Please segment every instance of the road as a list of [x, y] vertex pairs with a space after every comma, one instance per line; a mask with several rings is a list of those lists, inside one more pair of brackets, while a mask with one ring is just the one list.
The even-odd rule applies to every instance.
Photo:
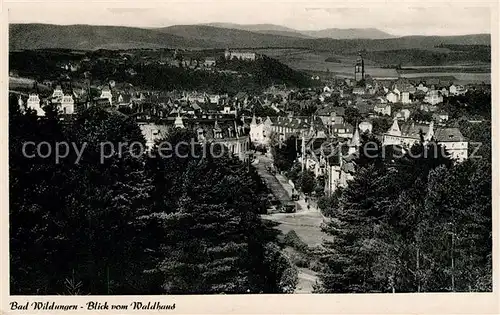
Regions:
[[[321, 225], [325, 219], [316, 207], [311, 206], [308, 208], [303, 195], [297, 202], [296, 200], [297, 209], [297, 213], [274, 213], [260, 216], [265, 219], [280, 223], [277, 227], [284, 235], [293, 229], [297, 234], [308, 246], [312, 247], [321, 246], [322, 243], [326, 236], [321, 230]], [[258, 172], [277, 199], [286, 201], [291, 200], [293, 188], [285, 177], [279, 174], [273, 175], [267, 171], [267, 167], [272, 164], [272, 159], [264, 155], [256, 155], [256, 161], [254, 164]], [[312, 293], [312, 285], [316, 282], [317, 278], [316, 273], [309, 269], [303, 268], [299, 268], [299, 283], [295, 293]]]

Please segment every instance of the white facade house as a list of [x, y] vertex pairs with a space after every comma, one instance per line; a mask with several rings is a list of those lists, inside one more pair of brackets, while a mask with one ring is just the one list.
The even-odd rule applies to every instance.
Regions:
[[451, 85], [449, 88], [449, 93], [452, 95], [462, 95], [466, 93], [467, 91], [467, 90], [464, 86], [458, 85]]
[[420, 133], [424, 133], [424, 141], [428, 141], [434, 139], [445, 148], [451, 159], [461, 162], [468, 158], [468, 142], [463, 136], [458, 128], [435, 128], [433, 120], [429, 125], [423, 125], [412, 123], [399, 125], [398, 121], [395, 119], [391, 127], [383, 136], [383, 145], [399, 145], [405, 147], [410, 147], [420, 141]]
[[62, 97], [61, 104], [61, 110], [63, 114], [74, 114], [75, 110], [75, 106], [73, 97], [70, 95], [65, 95]]
[[362, 133], [369, 132], [367, 133], [371, 133], [373, 128], [373, 124], [371, 122], [367, 121], [364, 121], [359, 124], [359, 131], [360, 129]]
[[404, 104], [410, 104], [411, 102], [410, 97], [410, 93], [408, 91], [404, 91], [402, 92], [401, 93], [401, 102]]
[[437, 90], [429, 90], [426, 95], [423, 101], [432, 105], [435, 105], [443, 102], [443, 98]]
[[396, 103], [400, 100], [399, 99], [398, 95], [392, 92], [389, 92], [386, 96], [387, 101], [391, 103]]
[[382, 115], [391, 116], [391, 105], [387, 104], [376, 104], [374, 107], [374, 112], [379, 114]]
[[110, 104], [112, 105], [112, 94], [110, 89], [108, 88], [110, 87], [104, 87], [101, 92], [100, 98], [104, 98], [108, 99]]
[[38, 117], [39, 116], [45, 116], [45, 111], [41, 108], [40, 99], [38, 95], [36, 94], [30, 94], [26, 104], [28, 108], [36, 111]]
[[269, 138], [267, 132], [266, 132], [268, 128], [267, 129], [265, 125], [260, 118], [258, 123], [257, 119], [254, 115], [250, 124], [250, 138], [251, 142], [257, 145], [262, 145], [266, 146], [269, 142]]
[[256, 58], [256, 53], [252, 52], [237, 52], [226, 50], [225, 53], [225, 59], [231, 60], [235, 59], [242, 60], [247, 60], [254, 61]]

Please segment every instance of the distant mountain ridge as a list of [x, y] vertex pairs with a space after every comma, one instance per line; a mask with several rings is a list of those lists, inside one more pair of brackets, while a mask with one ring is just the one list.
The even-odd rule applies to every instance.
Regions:
[[[9, 50], [52, 48], [61, 48], [87, 50], [106, 49], [161, 48], [185, 48], [189, 49], [226, 48], [240, 49], [251, 48], [299, 48], [347, 53], [352, 53], [363, 50], [376, 51], [410, 49], [422, 49], [433, 50], [437, 46], [442, 44], [463, 45], [490, 45], [490, 34], [481, 34], [457, 36], [411, 36], [377, 39], [343, 39], [319, 38], [296, 36], [288, 28], [266, 24], [249, 26], [253, 31], [205, 25], [180, 25], [151, 29], [131, 27], [111, 26], [73, 25], [29, 24], [9, 24]], [[377, 33], [377, 29], [369, 29], [374, 37]], [[335, 30], [323, 30], [332, 34]], [[314, 36], [324, 36], [322, 32]]]
[[298, 30], [274, 24], [245, 24], [223, 23], [209, 23], [204, 25], [222, 28], [235, 29], [263, 33], [292, 36], [304, 38], [320, 38], [343, 39], [382, 39], [399, 37], [374, 28], [349, 28], [347, 29], [333, 28], [318, 30]]

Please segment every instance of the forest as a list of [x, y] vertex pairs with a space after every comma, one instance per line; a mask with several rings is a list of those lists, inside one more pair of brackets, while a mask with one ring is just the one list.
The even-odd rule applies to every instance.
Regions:
[[[483, 155], [458, 164], [451, 161], [443, 154], [438, 143], [432, 141], [426, 144], [416, 144], [400, 158], [380, 150], [367, 157], [362, 149], [356, 161], [356, 175], [347, 187], [321, 201], [322, 211], [329, 219], [324, 228], [325, 233], [332, 236], [332, 241], [324, 241], [324, 250], [319, 255], [323, 265], [319, 276], [320, 280], [315, 290], [320, 293], [379, 292], [477, 292], [492, 290], [492, 258], [491, 145], [489, 141], [484, 143]], [[365, 134], [362, 138], [362, 146], [379, 140]]]
[[[99, 143], [145, 142], [137, 125], [126, 116], [93, 107], [81, 113], [69, 124], [61, 123], [56, 112], [48, 107], [46, 119], [38, 119], [33, 112], [20, 113], [15, 96], [9, 101], [9, 159], [10, 289], [12, 295], [81, 295], [267, 293], [292, 293], [297, 283], [297, 270], [283, 254], [275, 231], [270, 224], [261, 221], [259, 214], [264, 206], [265, 189], [254, 169], [229, 156], [218, 158], [189, 155], [185, 157], [163, 158], [158, 154], [138, 154], [133, 148], [125, 147], [121, 156], [116, 153], [101, 163]], [[73, 153], [56, 165], [53, 156], [28, 158], [32, 152], [22, 153], [26, 141], [55, 143], [64, 142], [88, 146], [78, 164]], [[167, 140], [174, 144], [191, 139], [194, 135], [183, 129], [169, 134]], [[200, 144], [195, 150], [203, 150]]]

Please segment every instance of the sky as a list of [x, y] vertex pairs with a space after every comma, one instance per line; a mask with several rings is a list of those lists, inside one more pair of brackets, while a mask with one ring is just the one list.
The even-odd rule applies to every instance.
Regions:
[[281, 1], [266, 2], [257, 0], [252, 2], [247, 1], [207, 0], [200, 2], [186, 0], [167, 3], [161, 2], [120, 2], [111, 8], [98, 3], [82, 3], [68, 7], [65, 3], [47, 3], [11, 4], [9, 8], [9, 23], [31, 23], [113, 25], [141, 27], [161, 27], [173, 25], [196, 24], [217, 22], [245, 24], [276, 24], [300, 30], [313, 30], [329, 28], [376, 28], [395, 35], [455, 35], [485, 33], [490, 33], [491, 23], [491, 9], [483, 4], [468, 5], [462, 2], [428, 4], [408, 3], [401, 1], [372, 2], [367, 5], [357, 1], [349, 2], [349, 6], [328, 2], [285, 2]]

